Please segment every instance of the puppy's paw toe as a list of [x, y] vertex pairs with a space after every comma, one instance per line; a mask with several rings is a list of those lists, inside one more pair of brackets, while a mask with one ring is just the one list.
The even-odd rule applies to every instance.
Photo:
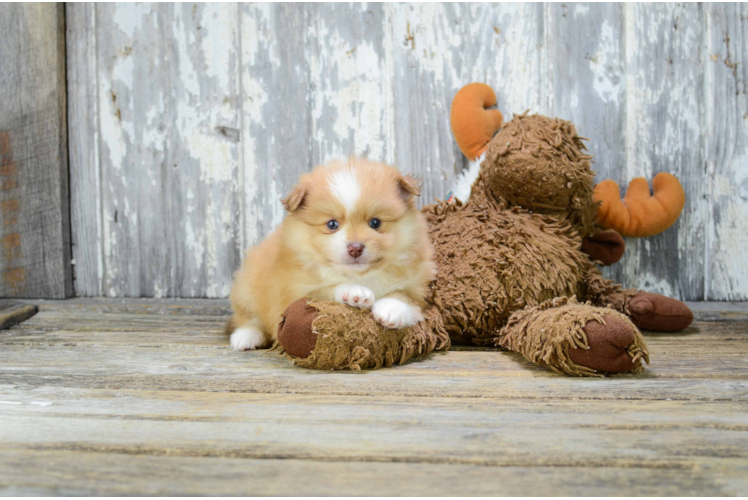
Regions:
[[397, 329], [408, 327], [414, 325], [423, 319], [420, 308], [406, 303], [398, 299], [392, 298], [384, 298], [375, 302], [372, 311], [374, 318], [382, 325], [386, 328]]
[[335, 301], [343, 303], [354, 307], [363, 308], [371, 308], [375, 301], [374, 293], [369, 289], [365, 287], [357, 285], [344, 285], [346, 284], [337, 286], [335, 293]]
[[252, 328], [243, 327], [235, 330], [230, 337], [230, 343], [233, 350], [237, 351], [252, 350], [264, 346], [266, 342], [265, 335], [259, 330]]

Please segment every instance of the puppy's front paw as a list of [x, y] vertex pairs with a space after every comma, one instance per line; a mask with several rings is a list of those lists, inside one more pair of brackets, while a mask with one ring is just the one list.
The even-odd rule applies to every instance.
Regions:
[[372, 309], [372, 313], [375, 319], [386, 328], [397, 329], [412, 326], [424, 319], [419, 307], [408, 304], [396, 298], [384, 298], [375, 302]]
[[241, 327], [235, 330], [231, 335], [230, 342], [232, 349], [236, 351], [251, 350], [265, 346], [266, 340], [264, 333], [254, 328]]
[[369, 289], [365, 287], [357, 285], [342, 284], [342, 285], [337, 286], [334, 293], [335, 301], [343, 303], [354, 307], [363, 308], [371, 308], [375, 301], [374, 293]]

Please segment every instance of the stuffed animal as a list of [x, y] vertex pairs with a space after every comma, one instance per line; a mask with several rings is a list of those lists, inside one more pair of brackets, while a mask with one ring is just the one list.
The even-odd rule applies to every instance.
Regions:
[[[495, 132], [501, 128], [503, 117], [497, 109], [489, 109], [497, 103], [492, 88], [480, 82], [464, 86], [454, 97], [450, 117], [453, 133], [461, 150], [470, 161], [468, 169], [459, 179], [453, 194], [458, 199], [466, 201], [474, 188], [478, 197], [504, 201], [510, 206], [520, 206], [536, 213], [542, 213], [568, 220], [576, 228], [583, 240], [582, 250], [605, 265], [617, 262], [623, 254], [626, 245], [620, 235], [632, 237], [652, 236], [669, 228], [678, 218], [685, 203], [685, 193], [679, 181], [669, 173], [658, 173], [653, 182], [654, 195], [650, 195], [649, 186], [645, 178], [632, 179], [623, 202], [620, 197], [618, 184], [611, 180], [606, 180], [593, 187], [594, 173], [588, 166], [592, 156], [583, 153], [586, 149], [571, 123], [536, 115], [512, 121], [511, 128], [502, 135], [511, 139], [506, 143], [493, 140]], [[522, 150], [523, 144], [538, 144], [549, 139], [547, 133], [557, 127], [567, 128], [562, 134], [567, 141], [550, 146], [566, 150], [572, 147], [571, 155], [538, 155], [529, 149]], [[512, 148], [510, 155], [504, 148]], [[591, 193], [594, 203], [590, 203]]]
[[[389, 366], [435, 350], [448, 349], [451, 342], [496, 346], [521, 353], [528, 360], [567, 375], [588, 376], [643, 370], [641, 360], [648, 361], [648, 351], [638, 327], [659, 331], [676, 331], [688, 327], [694, 316], [684, 303], [663, 296], [624, 288], [603, 277], [595, 264], [582, 250], [583, 238], [601, 232], [596, 220], [599, 202], [594, 199], [594, 173], [590, 168], [590, 159], [571, 122], [535, 115], [519, 114], [493, 134], [503, 121], [499, 112], [488, 108], [496, 103], [492, 89], [482, 84], [470, 84], [456, 95], [452, 109], [452, 127], [459, 146], [471, 160], [481, 158], [478, 166], [471, 164], [467, 175], [472, 177], [468, 196], [458, 185], [456, 202], [443, 201], [423, 208], [435, 251], [437, 271], [423, 322], [411, 328], [388, 330], [379, 325], [368, 312], [343, 305], [302, 299], [289, 306], [278, 331], [279, 349], [300, 366], [325, 369], [365, 369]], [[669, 196], [659, 196], [656, 203], [667, 205], [666, 217], [655, 220], [660, 228], [666, 225], [677, 207]], [[636, 227], [649, 227], [634, 216], [640, 212], [630, 211], [620, 219]], [[656, 186], [657, 191], [671, 193], [672, 184]], [[613, 228], [620, 228], [614, 216]]]

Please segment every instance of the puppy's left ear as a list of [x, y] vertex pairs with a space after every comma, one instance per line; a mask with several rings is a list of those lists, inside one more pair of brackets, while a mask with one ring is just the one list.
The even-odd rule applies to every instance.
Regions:
[[420, 184], [418, 180], [408, 175], [400, 175], [397, 181], [400, 195], [401, 199], [406, 202], [410, 202], [414, 196], [420, 196]]
[[308, 192], [305, 186], [297, 185], [287, 197], [281, 200], [284, 207], [288, 212], [294, 212], [300, 209], [303, 205]]

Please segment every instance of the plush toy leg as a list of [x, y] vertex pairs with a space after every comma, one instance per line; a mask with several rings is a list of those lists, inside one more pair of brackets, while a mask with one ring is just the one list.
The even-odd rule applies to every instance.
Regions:
[[278, 330], [278, 344], [288, 359], [300, 366], [319, 369], [374, 369], [384, 366], [389, 367], [396, 363], [402, 364], [411, 358], [424, 355], [436, 350], [447, 350], [450, 345], [449, 336], [444, 328], [441, 315], [435, 307], [424, 310], [425, 320], [413, 327], [396, 330], [383, 328], [372, 316], [370, 310], [358, 309], [343, 304], [305, 299], [301, 299], [288, 306]]
[[633, 289], [625, 289], [620, 285], [611, 280], [604, 278], [598, 268], [591, 263], [585, 274], [581, 289], [580, 298], [583, 300], [590, 301], [593, 305], [601, 307], [610, 307], [624, 314], [629, 315], [628, 305], [630, 299], [638, 292]]
[[686, 328], [693, 322], [693, 313], [687, 305], [680, 301], [662, 295], [640, 291], [630, 298], [627, 305], [632, 322], [642, 329], [660, 332], [677, 332]]
[[693, 313], [687, 305], [680, 301], [662, 295], [623, 288], [611, 280], [603, 278], [597, 267], [591, 266], [585, 277], [585, 282], [583, 298], [600, 307], [611, 307], [627, 315], [638, 328], [660, 332], [675, 332], [687, 328], [693, 320]]
[[638, 372], [642, 370], [641, 360], [649, 361], [646, 345], [640, 332], [625, 315], [611, 309], [578, 303], [575, 298], [558, 298], [534, 307], [515, 312], [496, 340], [495, 344], [520, 353], [530, 361], [548, 367], [557, 372], [575, 376], [601, 376], [606, 373]]

